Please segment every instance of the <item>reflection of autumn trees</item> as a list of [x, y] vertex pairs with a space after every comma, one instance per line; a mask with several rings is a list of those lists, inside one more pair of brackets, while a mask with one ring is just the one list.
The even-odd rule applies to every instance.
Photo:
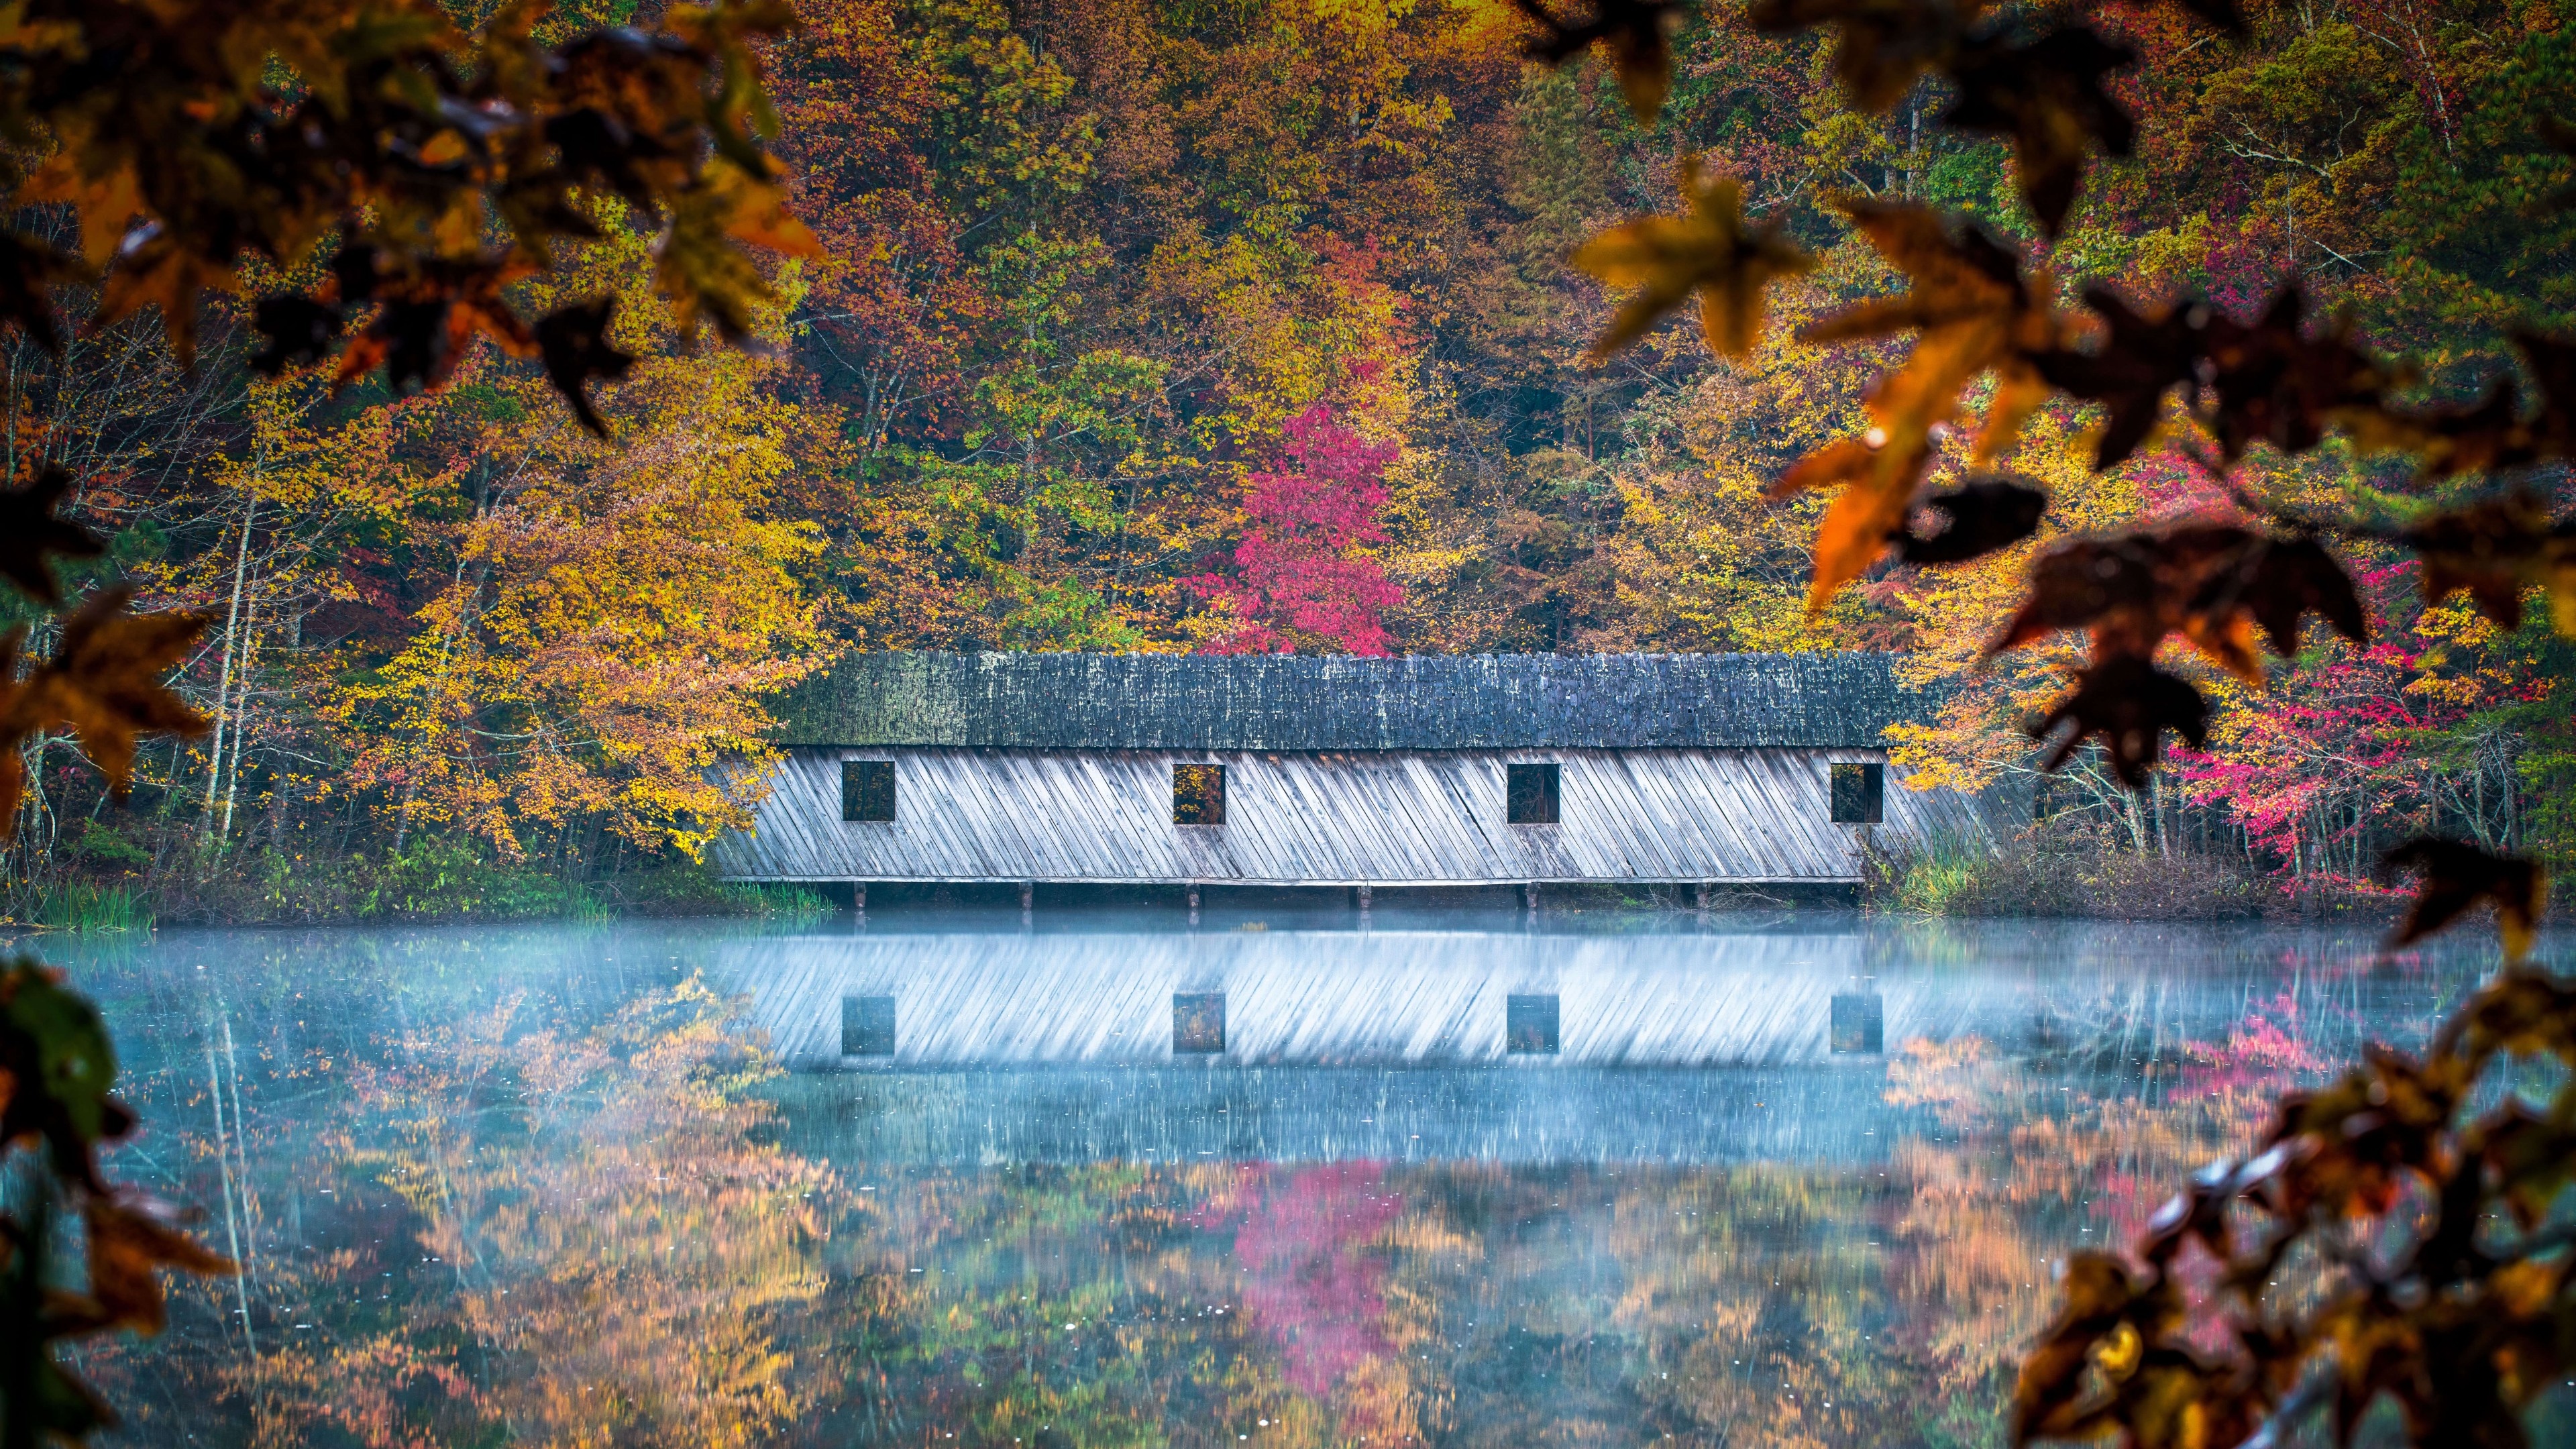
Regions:
[[831, 1240], [832, 1286], [818, 1305], [836, 1360], [822, 1376], [865, 1391], [818, 1405], [799, 1436], [816, 1443], [919, 1438], [970, 1445], [1437, 1443], [1568, 1445], [1661, 1441], [1743, 1447], [1998, 1443], [2013, 1363], [2046, 1316], [2052, 1265], [2074, 1249], [2112, 1239], [2152, 1207], [2142, 1193], [2250, 1135], [2270, 1091], [2312, 1065], [2287, 998], [2251, 1015], [2224, 1042], [2187, 1044], [2149, 1065], [2067, 1067], [2010, 1060], [1982, 1042], [1910, 1043], [1887, 1069], [1890, 1143], [1883, 1159], [1821, 1165], [1625, 1166], [1382, 1165], [1014, 1168], [893, 1175], [852, 1196], [865, 1205]]
[[[1332, 1405], [1289, 1384], [1275, 1336], [1281, 1325], [1248, 1308], [1247, 1273], [1233, 1250], [1239, 1239], [1258, 1245], [1263, 1233], [1245, 1220], [1264, 1213], [1268, 1173], [1229, 1164], [1159, 1170], [1115, 1165], [907, 1174], [846, 1193], [853, 1216], [833, 1238], [831, 1284], [817, 1305], [808, 1341], [829, 1346], [824, 1376], [854, 1389], [799, 1421], [797, 1442], [913, 1441], [925, 1434], [988, 1445], [1239, 1444], [1238, 1432], [1320, 1443], [1336, 1438]], [[1351, 1341], [1367, 1343], [1384, 1331], [1360, 1327]]]
[[[727, 1006], [694, 981], [625, 1006], [593, 1031], [525, 1030], [516, 1005], [400, 1040], [392, 1056], [353, 1068], [349, 1103], [310, 1159], [268, 1158], [270, 1209], [278, 1240], [254, 1255], [253, 1344], [216, 1323], [185, 1324], [151, 1365], [188, 1428], [238, 1424], [249, 1442], [420, 1445], [490, 1441], [556, 1445], [753, 1443], [796, 1407], [792, 1351], [776, 1333], [781, 1314], [817, 1292], [811, 1249], [827, 1174], [757, 1141], [769, 1110], [747, 1091], [769, 1070], [726, 1026]], [[292, 1200], [293, 1223], [277, 1222], [276, 1198]], [[219, 1315], [230, 1300], [207, 1293], [203, 1307]]]
[[[2046, 1313], [2052, 1266], [2075, 1249], [2124, 1239], [2155, 1205], [2150, 1192], [2248, 1138], [2283, 1080], [2315, 1071], [2316, 993], [2264, 1003], [2215, 1042], [2147, 1038], [2147, 1061], [2076, 1050], [2025, 1060], [1972, 1040], [1904, 1044], [1883, 1070], [1883, 1153], [1835, 1162], [1709, 1164], [1220, 1163], [825, 1170], [764, 1145], [773, 1114], [759, 1090], [772, 1069], [725, 1025], [726, 1008], [693, 982], [618, 1009], [484, 999], [440, 1006], [451, 1028], [334, 1036], [327, 1068], [250, 1027], [236, 1059], [217, 1031], [196, 1083], [250, 1098], [250, 1138], [227, 1143], [250, 1273], [239, 1289], [192, 1290], [171, 1341], [117, 1353], [102, 1376], [151, 1438], [181, 1438], [200, 1403], [256, 1442], [928, 1444], [932, 1449], [1249, 1448], [1335, 1444], [1894, 1446], [1997, 1443], [2013, 1364]], [[222, 1189], [210, 1144], [194, 1181], [211, 1207]], [[215, 1104], [202, 1094], [170, 1106], [202, 1120]]]
[[1870, 1417], [1900, 1400], [1895, 1365], [1869, 1345], [1888, 1308], [1873, 1282], [1871, 1210], [1888, 1190], [1849, 1172], [1758, 1169], [1571, 1169], [1343, 1164], [1327, 1166], [1033, 1169], [902, 1175], [850, 1196], [869, 1206], [832, 1238], [833, 1284], [817, 1307], [837, 1360], [821, 1376], [864, 1389], [803, 1419], [798, 1438], [817, 1443], [955, 1436], [960, 1444], [1270, 1443], [1633, 1443], [1644, 1424], [1699, 1442], [1867, 1443]]
[[[2053, 1313], [2051, 1272], [2071, 1249], [2109, 1249], [2132, 1240], [2168, 1189], [2217, 1156], [2244, 1150], [2264, 1126], [2281, 1090], [2328, 1067], [2306, 1043], [2301, 1002], [2286, 994], [2257, 1006], [2217, 1042], [2186, 1041], [2150, 1060], [2066, 1066], [2008, 1060], [1983, 1041], [1907, 1042], [1889, 1068], [1888, 1102], [1928, 1112], [1933, 1130], [1900, 1141], [1890, 1172], [1905, 1187], [1889, 1221], [1887, 1281], [1904, 1306], [1899, 1344], [1945, 1397], [1974, 1394], [1981, 1407], [2003, 1402], [2019, 1358]], [[1983, 1433], [2000, 1435], [1999, 1414], [1988, 1411]]]

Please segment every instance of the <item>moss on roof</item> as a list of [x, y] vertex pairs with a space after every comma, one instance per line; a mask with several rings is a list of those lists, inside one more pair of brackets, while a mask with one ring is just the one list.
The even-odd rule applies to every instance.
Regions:
[[1875, 747], [1888, 724], [1926, 714], [1928, 697], [1900, 686], [1888, 654], [1404, 656], [1396, 658], [1164, 655], [860, 653], [793, 690], [782, 702], [779, 742], [790, 745], [1329, 750], [1502, 748]]

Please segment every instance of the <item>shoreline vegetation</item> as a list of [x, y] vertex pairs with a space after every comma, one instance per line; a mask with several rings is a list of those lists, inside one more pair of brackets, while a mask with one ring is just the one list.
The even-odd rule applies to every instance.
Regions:
[[[577, 874], [578, 862], [504, 861], [452, 835], [417, 839], [404, 851], [289, 854], [265, 848], [213, 857], [166, 840], [158, 851], [104, 826], [91, 828], [71, 868], [17, 884], [0, 903], [0, 926], [80, 933], [150, 930], [157, 926], [348, 925], [573, 921], [693, 916], [791, 920], [847, 910], [847, 896], [823, 887], [723, 881], [699, 861], [651, 859], [615, 871]], [[1817, 905], [1921, 917], [2140, 920], [2386, 922], [2404, 905], [2405, 893], [2362, 879], [2265, 871], [2247, 852], [2196, 844], [2142, 850], [2099, 822], [2061, 817], [1999, 841], [1943, 836], [1912, 852], [1870, 851], [1857, 887], [1716, 889], [1709, 905], [1720, 912]], [[1644, 886], [1553, 887], [1542, 896], [1544, 914], [1694, 912], [1697, 900], [1686, 888]], [[878, 906], [974, 907], [1002, 901], [1003, 887], [881, 892]], [[1386, 891], [1383, 906], [1474, 905], [1507, 890]], [[1055, 904], [1082, 909], [1163, 904], [1150, 890], [1101, 890]], [[1310, 910], [1330, 893], [1304, 892]]]
[[540, 922], [680, 917], [792, 918], [824, 914], [833, 907], [821, 893], [790, 885], [756, 885], [719, 879], [701, 864], [656, 862], [615, 873], [578, 877], [549, 870], [544, 862], [505, 863], [455, 837], [431, 837], [402, 852], [290, 855], [258, 850], [211, 863], [178, 860], [153, 871], [66, 874], [47, 881], [17, 883], [0, 911], [0, 926], [87, 934], [152, 929], [159, 925], [245, 926]]
[[2090, 822], [2048, 822], [1997, 843], [1943, 836], [1905, 854], [1872, 854], [1866, 861], [1863, 897], [1872, 910], [1933, 917], [2006, 917], [2141, 920], [2392, 920], [2404, 902], [2403, 894], [2362, 881], [2266, 873], [2243, 853], [2201, 848], [2138, 849]]

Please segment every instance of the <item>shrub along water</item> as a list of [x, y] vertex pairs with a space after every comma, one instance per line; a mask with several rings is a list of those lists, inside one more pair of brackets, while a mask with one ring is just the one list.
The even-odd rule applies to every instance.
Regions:
[[1865, 871], [1865, 898], [1874, 909], [1938, 916], [2051, 916], [2135, 919], [2225, 919], [2314, 910], [2318, 903], [2265, 884], [2244, 858], [2176, 848], [2170, 853], [2123, 848], [2120, 836], [2091, 822], [2048, 822], [2000, 843], [1959, 835], [1941, 835], [1905, 853], [1873, 852]]

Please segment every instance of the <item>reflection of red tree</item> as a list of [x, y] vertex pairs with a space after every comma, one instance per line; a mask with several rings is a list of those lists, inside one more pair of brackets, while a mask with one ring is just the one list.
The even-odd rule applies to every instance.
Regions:
[[1245, 1305], [1262, 1331], [1280, 1346], [1289, 1384], [1320, 1399], [1365, 1364], [1392, 1352], [1379, 1327], [1384, 1314], [1385, 1262], [1367, 1249], [1401, 1213], [1402, 1197], [1380, 1191], [1384, 1169], [1373, 1162], [1306, 1167], [1277, 1182], [1248, 1210], [1235, 1238], [1235, 1255], [1246, 1271]]

